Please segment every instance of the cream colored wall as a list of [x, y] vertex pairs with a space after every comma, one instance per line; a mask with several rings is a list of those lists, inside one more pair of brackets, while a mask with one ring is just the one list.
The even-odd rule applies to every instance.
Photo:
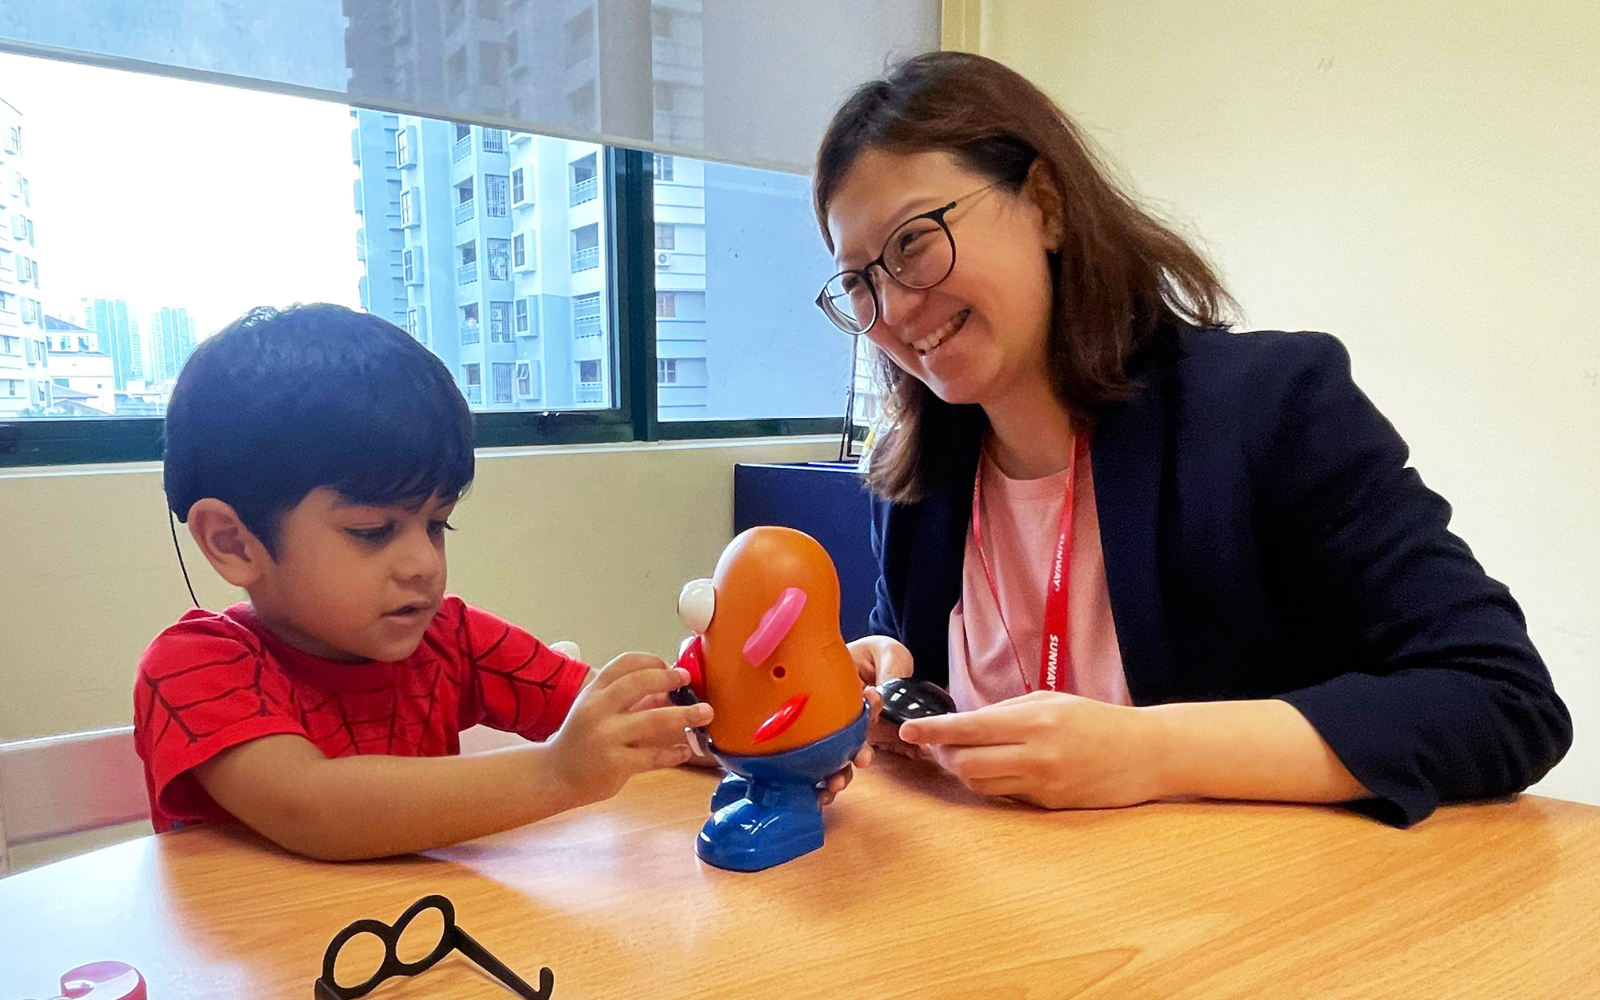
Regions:
[[1494, 0], [1395, 0], [1380, 4], [1343, 0], [1170, 2], [1166, 0], [946, 0], [946, 44], [991, 54], [1038, 82], [1091, 131], [1147, 201], [1202, 239], [1256, 327], [1321, 329], [1340, 335], [1353, 354], [1356, 378], [1412, 444], [1415, 466], [1456, 508], [1454, 524], [1492, 574], [1510, 585], [1576, 721], [1576, 746], [1539, 791], [1600, 804], [1600, 438], [1600, 339], [1593, 313], [1600, 287], [1600, 5], [1589, 0], [1508, 5]]
[[[736, 462], [827, 458], [837, 445], [812, 438], [747, 442], [481, 453], [473, 491], [453, 519], [459, 531], [450, 537], [451, 589], [546, 638], [578, 641], [587, 659], [601, 661], [630, 648], [672, 655], [683, 633], [674, 610], [681, 583], [709, 572], [732, 530], [732, 469]], [[109, 469], [55, 469], [0, 475], [0, 741], [129, 723], [135, 665], [146, 643], [189, 605], [172, 549], [157, 465]], [[187, 564], [203, 604], [218, 608], [236, 598], [203, 561], [180, 526]]]

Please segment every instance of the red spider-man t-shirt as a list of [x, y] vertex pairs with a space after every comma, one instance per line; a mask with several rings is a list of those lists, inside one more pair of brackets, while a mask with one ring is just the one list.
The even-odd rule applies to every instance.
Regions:
[[135, 688], [135, 742], [143, 762], [155, 829], [231, 818], [204, 790], [190, 770], [229, 748], [272, 734], [305, 736], [330, 759], [359, 753], [417, 757], [457, 755], [460, 731], [481, 724], [541, 741], [559, 729], [587, 673], [587, 666], [552, 650], [526, 631], [449, 595], [416, 650], [407, 660], [391, 663], [339, 663], [304, 653], [271, 636], [244, 603], [216, 613], [195, 608], [157, 637], [142, 656]]

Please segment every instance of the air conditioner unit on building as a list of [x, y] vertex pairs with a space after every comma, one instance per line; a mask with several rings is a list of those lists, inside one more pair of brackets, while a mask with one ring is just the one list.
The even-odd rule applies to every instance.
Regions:
[[667, 253], [662, 252], [656, 254], [656, 263], [658, 267], [666, 267], [670, 266], [671, 260], [671, 255]]

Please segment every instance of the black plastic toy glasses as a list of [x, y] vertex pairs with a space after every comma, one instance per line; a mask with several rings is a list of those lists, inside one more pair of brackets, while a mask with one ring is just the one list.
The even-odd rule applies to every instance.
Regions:
[[[392, 926], [376, 919], [359, 920], [346, 927], [333, 938], [324, 955], [322, 975], [315, 982], [315, 1000], [355, 1000], [370, 993], [388, 979], [398, 976], [412, 977], [428, 971], [452, 951], [459, 951], [520, 997], [530, 1000], [549, 1000], [553, 992], [553, 971], [547, 967], [540, 969], [539, 986], [536, 990], [495, 957], [456, 924], [454, 906], [445, 896], [435, 894], [423, 897], [411, 905]], [[337, 957], [347, 943], [363, 934], [371, 934], [383, 943], [385, 950], [382, 963], [368, 978], [353, 987], [340, 984], [335, 975]], [[440, 941], [424, 958], [414, 962], [401, 961], [397, 948], [411, 921], [428, 910], [438, 910], [442, 919]]]

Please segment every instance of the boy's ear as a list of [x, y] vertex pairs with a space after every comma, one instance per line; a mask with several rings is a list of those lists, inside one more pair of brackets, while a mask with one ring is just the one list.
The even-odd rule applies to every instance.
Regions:
[[187, 523], [192, 538], [218, 574], [229, 583], [240, 588], [250, 588], [264, 576], [272, 560], [264, 545], [242, 521], [232, 506], [216, 498], [203, 498], [195, 503], [188, 512]]

